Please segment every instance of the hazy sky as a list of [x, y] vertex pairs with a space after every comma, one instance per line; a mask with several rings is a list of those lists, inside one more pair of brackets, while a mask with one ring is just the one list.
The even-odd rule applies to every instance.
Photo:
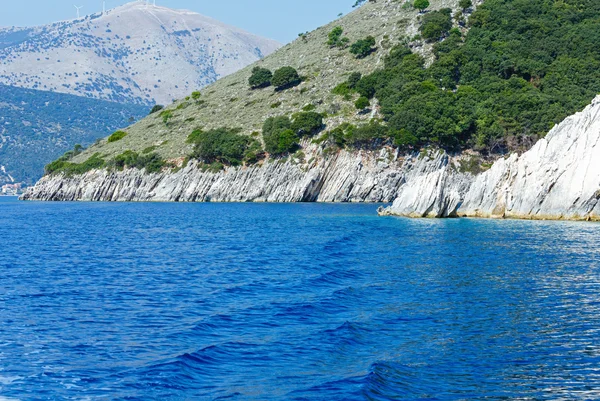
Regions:
[[[339, 13], [351, 11], [354, 0], [157, 0], [157, 5], [173, 8], [180, 8], [192, 10], [254, 33], [286, 43], [297, 37], [298, 33], [312, 30], [336, 18]], [[0, 26], [28, 26], [45, 24], [60, 20], [76, 18], [74, 4], [85, 7], [81, 10], [82, 15], [102, 11], [102, 0], [0, 0]], [[127, 0], [106, 0], [107, 9], [127, 3]]]

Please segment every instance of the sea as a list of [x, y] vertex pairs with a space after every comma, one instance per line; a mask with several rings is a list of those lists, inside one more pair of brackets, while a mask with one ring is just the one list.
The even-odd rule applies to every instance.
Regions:
[[600, 400], [600, 223], [456, 219], [443, 220], [378, 217], [375, 204], [327, 204], [38, 203], [0, 197], [0, 400], [545, 400]]

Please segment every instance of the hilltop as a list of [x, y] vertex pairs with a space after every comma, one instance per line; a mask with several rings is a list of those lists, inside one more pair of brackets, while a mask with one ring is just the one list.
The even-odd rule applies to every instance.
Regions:
[[32, 28], [0, 28], [0, 84], [63, 93], [123, 103], [151, 104], [160, 103], [167, 104], [223, 77], [271, 53], [281, 46], [278, 42], [260, 37], [191, 11], [147, 5], [142, 2], [132, 2], [103, 13], [97, 13], [80, 18]]

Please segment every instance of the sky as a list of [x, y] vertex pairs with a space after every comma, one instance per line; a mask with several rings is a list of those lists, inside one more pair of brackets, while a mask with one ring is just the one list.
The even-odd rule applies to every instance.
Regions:
[[[354, 0], [157, 0], [157, 5], [171, 8], [191, 10], [259, 35], [286, 43], [290, 42], [302, 32], [310, 31], [335, 19], [339, 14], [351, 11]], [[102, 0], [34, 0], [18, 1], [0, 0], [0, 26], [31, 26], [47, 24], [55, 21], [76, 18], [76, 10], [73, 5], [82, 6], [81, 15], [102, 11]], [[127, 3], [127, 0], [105, 0], [107, 9]]]

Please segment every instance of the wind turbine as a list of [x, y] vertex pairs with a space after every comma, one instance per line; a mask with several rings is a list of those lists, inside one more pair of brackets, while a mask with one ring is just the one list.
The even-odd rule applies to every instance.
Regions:
[[74, 5], [74, 6], [77, 10], [77, 17], [79, 20], [80, 16], [80, 9], [84, 7], [82, 6], [78, 6]]

